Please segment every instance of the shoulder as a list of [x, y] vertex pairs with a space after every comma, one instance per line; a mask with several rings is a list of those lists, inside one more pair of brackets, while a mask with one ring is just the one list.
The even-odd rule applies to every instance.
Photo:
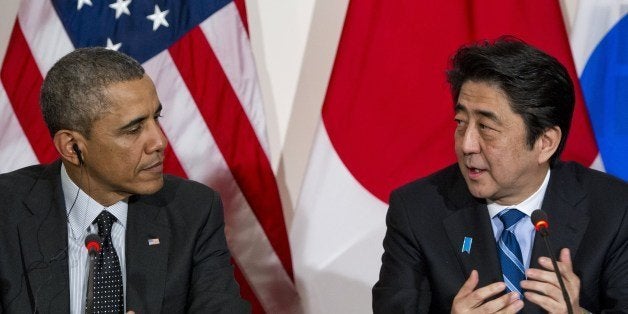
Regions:
[[574, 162], [568, 162], [564, 163], [559, 163], [552, 171], [556, 174], [558, 182], [555, 183], [564, 186], [568, 181], [571, 176], [589, 197], [595, 197], [598, 195], [604, 195], [607, 199], [610, 195], [617, 202], [621, 202], [628, 203], [628, 182], [609, 174], [597, 170], [591, 169]]
[[159, 191], [151, 195], [136, 196], [136, 201], [164, 208], [172, 215], [186, 217], [186, 219], [203, 219], [212, 212], [222, 212], [222, 205], [219, 194], [214, 190], [205, 185], [198, 182], [169, 175], [164, 175], [164, 185]]
[[29, 195], [34, 188], [39, 185], [40, 187], [45, 186], [49, 188], [49, 191], [53, 191], [54, 185], [60, 177], [60, 162], [59, 161], [46, 165], [35, 165], [22, 168], [8, 173], [0, 174], [0, 197], [8, 204], [7, 200], [16, 200], [21, 199]]
[[410, 198], [414, 199], [437, 198], [448, 197], [453, 188], [462, 188], [467, 189], [457, 164], [453, 164], [434, 173], [428, 176], [408, 183], [394, 190], [391, 194], [391, 199], [394, 197], [400, 197], [406, 199]]
[[194, 181], [170, 175], [164, 175], [164, 186], [160, 192], [173, 198], [202, 199], [210, 199], [219, 197], [216, 191], [201, 183]]
[[39, 179], [46, 168], [46, 166], [42, 165], [33, 165], [16, 170], [6, 173], [0, 174], [0, 191], [4, 191], [4, 192], [17, 190], [28, 189]]
[[38, 165], [30, 166], [7, 173], [0, 174], [0, 212], [0, 217], [4, 217], [0, 222], [0, 224], [10, 224], [23, 218], [23, 215], [30, 215], [30, 211], [19, 209], [26, 208], [25, 203], [27, 199], [36, 198], [41, 201], [51, 199], [52, 201], [55, 185], [59, 177], [59, 165], [55, 163], [48, 165]]
[[443, 219], [457, 209], [477, 204], [478, 201], [472, 197], [456, 163], [436, 172], [426, 177], [413, 181], [400, 187], [392, 192], [390, 196], [388, 212], [389, 216], [402, 216], [411, 221], [430, 224], [429, 223]]

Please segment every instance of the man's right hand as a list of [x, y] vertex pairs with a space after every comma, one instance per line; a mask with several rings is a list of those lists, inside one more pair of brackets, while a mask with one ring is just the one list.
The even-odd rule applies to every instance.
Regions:
[[522, 309], [524, 304], [516, 292], [512, 292], [493, 300], [487, 302], [488, 299], [502, 292], [506, 287], [503, 282], [494, 283], [478, 289], [475, 289], [479, 281], [479, 276], [477, 271], [473, 270], [467, 280], [460, 289], [454, 299], [451, 313], [516, 313]]

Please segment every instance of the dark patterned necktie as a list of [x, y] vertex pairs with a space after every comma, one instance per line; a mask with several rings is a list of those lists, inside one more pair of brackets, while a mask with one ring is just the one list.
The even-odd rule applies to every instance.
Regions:
[[516, 237], [513, 231], [515, 224], [525, 216], [525, 214], [518, 210], [513, 208], [509, 209], [506, 209], [498, 214], [499, 219], [503, 222], [504, 228], [498, 241], [499, 251], [498, 249], [504, 280], [508, 290], [516, 292], [521, 296], [522, 296], [520, 281], [525, 279], [525, 268], [522, 261], [522, 255], [520, 247]]
[[94, 268], [94, 294], [93, 313], [123, 313], [124, 305], [123, 287], [121, 269], [119, 259], [112, 242], [111, 233], [112, 226], [116, 219], [115, 217], [104, 209], [96, 219], [98, 227], [98, 233], [102, 240], [102, 248], [97, 258]]

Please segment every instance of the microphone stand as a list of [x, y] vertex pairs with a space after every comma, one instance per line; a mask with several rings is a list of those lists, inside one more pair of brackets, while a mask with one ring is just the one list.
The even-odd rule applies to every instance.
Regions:
[[87, 290], [86, 310], [85, 313], [88, 314], [92, 314], [94, 309], [93, 305], [94, 295], [94, 267], [96, 256], [95, 252], [90, 252], [89, 257], [88, 283]]
[[540, 228], [539, 232], [544, 240], [545, 244], [549, 254], [560, 286], [562, 291], [563, 297], [566, 303], [568, 314], [574, 314], [573, 309], [570, 298], [561, 275], [554, 255], [549, 242], [547, 238], [548, 232], [546, 228]]

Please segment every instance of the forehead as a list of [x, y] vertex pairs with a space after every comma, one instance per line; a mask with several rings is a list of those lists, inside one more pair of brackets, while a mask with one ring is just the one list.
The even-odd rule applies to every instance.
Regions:
[[140, 79], [132, 80], [114, 83], [105, 87], [102, 91], [104, 105], [103, 109], [98, 116], [92, 123], [92, 130], [96, 133], [106, 132], [108, 133], [120, 128], [135, 120], [140, 120], [148, 118], [154, 115], [160, 109], [160, 103], [152, 80], [146, 74]]
[[145, 74], [142, 79], [132, 80], [114, 83], [104, 88], [103, 93], [106, 98], [109, 108], [108, 113], [116, 115], [135, 115], [141, 113], [153, 113], [159, 105], [159, 100], [152, 80]]
[[456, 112], [463, 112], [471, 114], [477, 114], [486, 115], [486, 113], [491, 113], [499, 117], [506, 117], [512, 115], [517, 115], [513, 112], [508, 98], [504, 91], [495, 84], [485, 82], [467, 81], [462, 85], [456, 106]]

